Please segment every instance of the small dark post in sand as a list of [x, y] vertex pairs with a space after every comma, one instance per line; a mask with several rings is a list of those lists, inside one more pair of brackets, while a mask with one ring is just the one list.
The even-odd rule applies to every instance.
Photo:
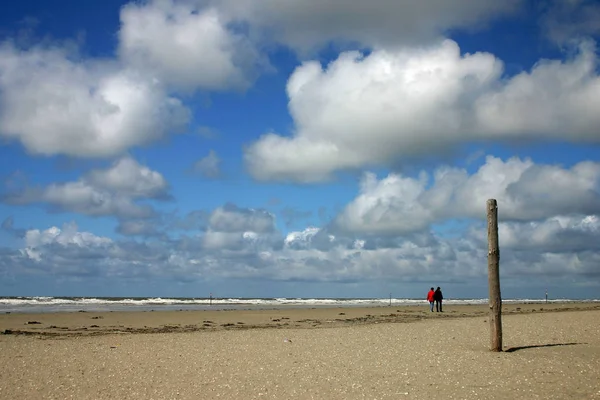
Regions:
[[498, 239], [497, 201], [494, 199], [488, 199], [487, 204], [488, 238], [488, 278], [489, 292], [490, 322], [491, 344], [491, 351], [502, 352], [502, 335], [501, 312], [501, 297], [499, 273], [499, 261], [500, 257]]

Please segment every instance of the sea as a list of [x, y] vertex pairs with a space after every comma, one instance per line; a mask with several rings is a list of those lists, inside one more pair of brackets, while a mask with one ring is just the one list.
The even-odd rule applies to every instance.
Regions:
[[[115, 297], [0, 297], [0, 313], [36, 313], [135, 311], [214, 310], [243, 310], [302, 308], [327, 308], [411, 306], [423, 306], [427, 302], [422, 299], [398, 298], [176, 298], [142, 297], [123, 298]], [[541, 303], [561, 303], [600, 302], [600, 299], [581, 300], [563, 299], [502, 299], [503, 303]], [[488, 304], [488, 299], [445, 299], [444, 303], [450, 305]]]

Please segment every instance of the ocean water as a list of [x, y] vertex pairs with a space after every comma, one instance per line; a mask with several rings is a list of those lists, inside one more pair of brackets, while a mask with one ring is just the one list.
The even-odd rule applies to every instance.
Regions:
[[[335, 307], [377, 307], [398, 306], [423, 306], [427, 304], [424, 299], [380, 298], [212, 298], [130, 298], [86, 297], [0, 297], [0, 313], [32, 313], [114, 311], [156, 311], [179, 310], [225, 310], [258, 309], [312, 308]], [[449, 305], [456, 304], [487, 304], [488, 299], [445, 299], [444, 303]], [[503, 303], [545, 303], [546, 299], [502, 299]], [[580, 302], [600, 302], [598, 299], [586, 300], [552, 299], [547, 303]]]

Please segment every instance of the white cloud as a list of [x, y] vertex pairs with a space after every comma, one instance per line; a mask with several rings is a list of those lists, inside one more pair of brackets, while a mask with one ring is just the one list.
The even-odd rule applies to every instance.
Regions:
[[261, 233], [269, 233], [275, 231], [275, 216], [264, 210], [257, 210], [240, 208], [232, 204], [228, 204], [224, 206], [216, 208], [210, 215], [208, 220], [210, 229], [220, 232], [245, 232], [247, 231]]
[[475, 101], [474, 108], [478, 122], [477, 127], [483, 131], [482, 139], [491, 139], [496, 138], [555, 139], [580, 142], [598, 142], [599, 138], [600, 117], [596, 111], [600, 105], [600, 78], [597, 71], [598, 60], [595, 43], [589, 41], [580, 43], [578, 55], [574, 58], [565, 62], [554, 60], [540, 60], [530, 72], [524, 72], [515, 76], [496, 89], [483, 94]]
[[35, 229], [26, 231], [24, 237], [25, 244], [26, 248], [22, 250], [22, 254], [28, 258], [38, 262], [42, 260], [43, 255], [48, 250], [43, 247], [56, 244], [64, 247], [72, 245], [82, 248], [99, 247], [106, 247], [113, 243], [111, 239], [104, 237], [97, 236], [88, 232], [79, 232], [77, 224], [72, 222], [63, 225], [62, 229], [56, 227], [52, 227], [42, 231]]
[[58, 211], [63, 211], [74, 212], [92, 216], [117, 216], [123, 218], [142, 218], [151, 216], [153, 212], [151, 206], [135, 204], [130, 197], [124, 196], [118, 193], [102, 190], [93, 186], [88, 182], [80, 180], [81, 181], [51, 184], [43, 190], [40, 197], [36, 199], [32, 199], [32, 203], [39, 201], [48, 203], [53, 208], [57, 208]]
[[249, 22], [252, 33], [268, 41], [275, 41], [289, 46], [302, 53], [311, 51], [326, 45], [331, 41], [343, 44], [357, 42], [364, 46], [380, 46], [401, 45], [420, 43], [436, 38], [448, 30], [460, 28], [470, 29], [483, 26], [494, 17], [514, 11], [520, 2], [519, 0], [498, 1], [488, 0], [473, 1], [467, 0], [440, 0], [415, 2], [401, 1], [377, 0], [366, 3], [357, 1], [335, 0], [300, 0], [290, 1], [268, 0], [218, 0], [211, 3], [233, 19]]
[[209, 230], [203, 234], [201, 240], [203, 248], [207, 250], [218, 250], [222, 249], [239, 250], [243, 245], [243, 234], [240, 232], [225, 232]]
[[[192, 237], [170, 238], [160, 237], [145, 243], [112, 240], [77, 230], [75, 226], [26, 231], [22, 260], [0, 260], [0, 267], [16, 262], [28, 271], [55, 271], [67, 276], [95, 275], [107, 278], [115, 276], [125, 279], [193, 281], [199, 279], [254, 279], [263, 281], [360, 282], [394, 281], [409, 283], [423, 280], [472, 285], [486, 281], [486, 256], [485, 201], [490, 193], [499, 200], [503, 279], [517, 286], [521, 276], [532, 276], [559, 285], [566, 275], [574, 282], [584, 283], [598, 276], [597, 262], [600, 258], [600, 163], [583, 162], [568, 168], [535, 164], [531, 161], [514, 158], [504, 161], [488, 156], [485, 163], [474, 175], [455, 168], [440, 168], [434, 173], [432, 183], [424, 173], [416, 179], [393, 174], [380, 180], [368, 174], [361, 186], [361, 194], [345, 208], [331, 226], [312, 227], [283, 236], [275, 228], [275, 216], [263, 210], [246, 209], [229, 204], [217, 208], [208, 215], [206, 230]], [[455, 239], [431, 232], [427, 225], [441, 220], [453, 221], [462, 217], [474, 217]], [[121, 225], [130, 234], [146, 234], [151, 225], [131, 223]], [[529, 199], [544, 199], [543, 203]]]
[[543, 219], [558, 215], [591, 215], [600, 213], [600, 163], [581, 162], [568, 169], [553, 165], [536, 165], [530, 160], [512, 158], [505, 161], [488, 155], [485, 162], [473, 176], [458, 168], [440, 167], [433, 174], [432, 182], [424, 172], [418, 179], [392, 174], [378, 181], [374, 174], [366, 174], [361, 184], [360, 193], [334, 220], [334, 227], [344, 232], [371, 235], [397, 235], [422, 231], [433, 223], [458, 218], [485, 219], [486, 213], [485, 205], [488, 198], [498, 199], [500, 218], [504, 220], [530, 221]]
[[152, 216], [154, 211], [149, 205], [137, 203], [137, 200], [150, 199], [164, 199], [168, 197], [168, 184], [161, 174], [137, 163], [133, 158], [125, 157], [113, 163], [111, 167], [105, 170], [92, 170], [77, 181], [50, 184], [44, 188], [28, 188], [16, 193], [10, 193], [4, 196], [4, 201], [15, 204], [46, 203], [52, 208], [62, 211], [74, 212], [92, 216], [115, 216], [119, 218], [146, 218]]
[[[499, 224], [499, 241], [504, 248], [545, 253], [556, 253], [594, 251], [600, 251], [600, 243], [598, 239], [600, 232], [600, 218], [595, 215], [586, 216], [552, 217], [539, 222], [505, 222]], [[483, 229], [475, 230], [471, 228], [471, 235], [481, 242], [487, 242], [487, 232]]]
[[319, 231], [319, 228], [315, 227], [309, 227], [302, 231], [294, 231], [287, 234], [284, 240], [285, 246], [291, 247], [297, 244], [303, 247], [309, 246], [312, 239]]
[[[117, 277], [125, 282], [136, 280], [144, 283], [173, 281], [186, 282], [213, 280], [259, 280], [266, 290], [270, 282], [328, 282], [336, 284], [359, 283], [366, 286], [373, 282], [393, 282], [411, 285], [440, 281], [443, 286], [464, 284], [471, 288], [485, 284], [487, 273], [486, 227], [484, 223], [476, 222], [466, 228], [460, 238], [447, 238], [428, 232], [392, 238], [357, 236], [351, 239], [327, 233], [325, 228], [313, 228], [291, 233], [285, 237], [276, 234], [235, 231], [209, 231], [203, 236], [174, 240], [165, 238], [146, 242], [112, 240], [86, 232], [79, 232], [74, 224], [67, 224], [61, 229], [54, 227], [44, 230], [27, 230], [24, 239], [24, 247], [19, 254], [0, 252], [0, 272], [7, 267], [21, 276], [36, 274], [59, 274], [62, 279], [86, 277], [96, 280]], [[503, 286], [510, 288], [521, 285], [523, 276], [536, 277], [542, 285], [562, 286], [567, 276], [572, 285], [598, 283], [600, 252], [600, 227], [598, 215], [583, 216], [553, 217], [537, 222], [500, 222]], [[452, 298], [466, 295], [455, 293]]]
[[[265, 248], [282, 247], [280, 234], [275, 227], [275, 216], [265, 210], [260, 209], [242, 208], [230, 203], [228, 203], [209, 212], [202, 210], [192, 211], [182, 218], [172, 215], [160, 222], [153, 220], [136, 220], [122, 221], [118, 228], [119, 232], [128, 235], [160, 236], [159, 231], [163, 233], [162, 240], [166, 239], [167, 232], [183, 230], [199, 232], [191, 236], [183, 235], [177, 239], [177, 247], [182, 251], [204, 251], [211, 255], [223, 251], [232, 254], [232, 252], [242, 252], [247, 255]], [[160, 231], [157, 226], [161, 226]]]
[[116, 161], [108, 170], [95, 170], [90, 172], [86, 178], [93, 185], [99, 188], [117, 192], [123, 195], [136, 198], [140, 197], [151, 198], [164, 196], [168, 188], [168, 183], [159, 172], [150, 170], [148, 167], [140, 165], [137, 161], [130, 157], [124, 157]]
[[336, 239], [334, 235], [329, 234], [321, 228], [313, 227], [309, 227], [301, 231], [294, 231], [287, 234], [284, 240], [284, 247], [297, 250], [313, 248], [322, 250], [323, 248], [327, 249], [339, 245], [339, 243], [335, 243]]
[[36, 47], [24, 50], [15, 48], [11, 43], [0, 43], [0, 134], [6, 138], [19, 140], [30, 153], [47, 155], [62, 154], [80, 157], [107, 157], [121, 154], [131, 147], [150, 143], [185, 125], [189, 117], [188, 111], [179, 100], [167, 96], [160, 85], [147, 79], [132, 70], [123, 69], [111, 62], [92, 61], [75, 61], [80, 57], [57, 47], [46, 48]]
[[89, 246], [101, 246], [113, 243], [111, 239], [97, 236], [89, 232], [79, 232], [77, 224], [73, 222], [62, 225], [62, 229], [56, 227], [52, 227], [42, 231], [35, 229], [26, 231], [24, 239], [26, 247], [36, 248], [44, 245], [57, 244], [65, 246], [72, 244], [82, 247]]
[[353, 232], [383, 234], [391, 232], [395, 234], [425, 230], [434, 218], [431, 211], [420, 201], [425, 191], [426, 182], [425, 177], [419, 180], [404, 178], [398, 175], [391, 175], [379, 182], [374, 174], [366, 173], [361, 183], [360, 195], [356, 199], [346, 206], [343, 212], [336, 219], [336, 226], [348, 232]]
[[218, 156], [214, 150], [210, 150], [209, 154], [195, 162], [193, 166], [193, 170], [198, 173], [208, 178], [217, 178], [220, 174], [220, 168], [221, 160]]
[[245, 150], [246, 165], [254, 177], [261, 180], [285, 180], [312, 182], [330, 179], [337, 170], [362, 168], [371, 165], [382, 165], [445, 152], [462, 143], [485, 140], [554, 139], [576, 142], [595, 142], [599, 141], [600, 114], [595, 111], [600, 107], [600, 79], [595, 70], [597, 59], [594, 46], [588, 42], [582, 43], [577, 56], [564, 62], [542, 60], [530, 71], [506, 80], [501, 79], [503, 68], [501, 62], [489, 53], [461, 54], [458, 45], [449, 39], [438, 45], [425, 48], [404, 48], [392, 51], [377, 50], [365, 57], [357, 52], [343, 53], [324, 70], [317, 61], [306, 62], [295, 70], [288, 82], [289, 109], [295, 123], [294, 135], [290, 137], [267, 133]]
[[258, 249], [272, 246], [275, 241], [279, 240], [275, 227], [275, 216], [265, 210], [250, 209], [237, 207], [233, 204], [226, 204], [213, 210], [208, 217], [208, 224], [207, 229], [202, 235], [198, 236], [202, 248], [209, 251], [220, 250], [234, 251]]
[[227, 28], [228, 21], [214, 8], [200, 8], [189, 2], [178, 2], [170, 0], [158, 0], [142, 4], [130, 3], [121, 9], [120, 55], [128, 64], [157, 77], [160, 81], [184, 91], [192, 91], [196, 88], [214, 90], [234, 88], [247, 88], [253, 79], [253, 69], [259, 61], [259, 55], [246, 37]]
[[595, 0], [555, 0], [547, 3], [547, 8], [541, 18], [541, 23], [542, 27], [549, 39], [561, 45], [571, 40], [592, 35], [596, 35], [600, 33], [600, 6]]

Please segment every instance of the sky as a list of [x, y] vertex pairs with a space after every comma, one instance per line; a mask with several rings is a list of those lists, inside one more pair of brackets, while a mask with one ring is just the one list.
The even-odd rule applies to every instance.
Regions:
[[446, 298], [487, 298], [487, 199], [498, 200], [501, 291], [505, 298], [564, 298], [600, 298], [600, 70], [599, 65], [600, 3], [586, 0], [424, 0], [417, 2], [389, 0], [179, 0], [134, 1], [23, 0], [0, 4], [0, 296], [329, 297], [424, 298], [430, 286], [441, 286]]

